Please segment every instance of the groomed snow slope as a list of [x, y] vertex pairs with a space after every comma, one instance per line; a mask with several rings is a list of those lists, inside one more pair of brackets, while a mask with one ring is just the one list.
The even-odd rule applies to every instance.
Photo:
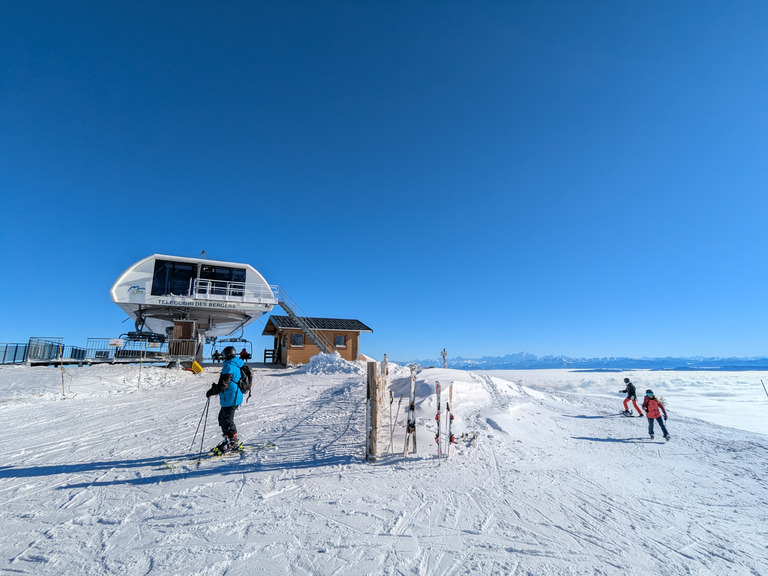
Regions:
[[[246, 441], [277, 446], [195, 464], [178, 460], [198, 451], [189, 448], [205, 404], [204, 392], [218, 375], [213, 368], [200, 375], [174, 370], [129, 366], [66, 368], [0, 367], [1, 464], [0, 469], [0, 572], [11, 574], [88, 574], [323, 575], [338, 574], [511, 575], [768, 575], [768, 437], [670, 414], [671, 442], [648, 440], [645, 419], [618, 416], [616, 399], [540, 392], [496, 378], [460, 371], [427, 369], [418, 376], [418, 455], [381, 457], [374, 466], [363, 461], [365, 379], [361, 367], [333, 361], [297, 370], [257, 369], [254, 397], [237, 412], [237, 424]], [[477, 439], [458, 443], [448, 460], [437, 463], [434, 436], [434, 381], [455, 382], [455, 431]], [[393, 368], [394, 411], [408, 387], [408, 370]], [[219, 441], [214, 397], [207, 423], [206, 448]], [[394, 452], [403, 452], [405, 399], [395, 428]], [[386, 450], [390, 434], [383, 433], [381, 451]], [[384, 407], [384, 426], [389, 420], [389, 404]]]

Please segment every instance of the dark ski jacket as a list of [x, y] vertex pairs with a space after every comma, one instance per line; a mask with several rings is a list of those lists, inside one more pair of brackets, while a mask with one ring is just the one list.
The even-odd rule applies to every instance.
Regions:
[[236, 357], [224, 362], [219, 380], [210, 390], [214, 393], [218, 393], [221, 407], [228, 407], [239, 406], [243, 400], [243, 395], [237, 384], [241, 377], [241, 367], [245, 364], [240, 358]]
[[621, 391], [621, 393], [627, 393], [628, 397], [632, 399], [636, 399], [636, 389], [634, 385], [630, 381], [626, 386], [625, 390]]

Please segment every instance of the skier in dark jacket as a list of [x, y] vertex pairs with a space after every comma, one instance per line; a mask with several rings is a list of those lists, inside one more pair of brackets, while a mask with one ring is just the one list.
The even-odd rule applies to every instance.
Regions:
[[[642, 406], [646, 413], [648, 419], [650, 439], [654, 439], [654, 419], [658, 422], [662, 430], [664, 439], [669, 441], [670, 437], [664, 423], [667, 419], [667, 414], [663, 404], [654, 394], [651, 390], [646, 390], [646, 395]], [[661, 416], [663, 412], [663, 420]]]
[[639, 416], [643, 417], [643, 413], [638, 405], [637, 406], [636, 390], [635, 386], [631, 383], [629, 378], [624, 378], [625, 389], [619, 392], [628, 394], [623, 403], [624, 405], [624, 409], [623, 414], [629, 416], [632, 414], [630, 410], [628, 405], [630, 400], [632, 401], [634, 408], [638, 411]]
[[234, 347], [228, 346], [221, 352], [224, 362], [218, 382], [213, 384], [205, 394], [209, 398], [215, 394], [219, 394], [220, 408], [218, 416], [218, 421], [225, 439], [211, 451], [219, 454], [230, 451], [236, 451], [242, 446], [242, 442], [238, 439], [237, 429], [234, 420], [235, 412], [243, 400], [243, 395], [238, 385], [241, 375], [241, 369], [244, 364], [242, 360], [237, 357], [237, 353]]

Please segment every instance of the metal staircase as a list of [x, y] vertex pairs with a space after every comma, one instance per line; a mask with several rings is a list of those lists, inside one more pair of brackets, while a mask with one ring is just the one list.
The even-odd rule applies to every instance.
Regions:
[[317, 327], [312, 325], [312, 322], [289, 295], [282, 289], [278, 286], [270, 286], [281, 307], [288, 315], [302, 330], [318, 348], [323, 353], [329, 354], [334, 352], [334, 346], [330, 341]]

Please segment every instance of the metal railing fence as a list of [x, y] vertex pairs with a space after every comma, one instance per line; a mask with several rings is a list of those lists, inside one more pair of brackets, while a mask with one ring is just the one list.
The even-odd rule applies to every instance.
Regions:
[[86, 347], [86, 356], [88, 360], [96, 362], [105, 362], [138, 360], [159, 361], [167, 358], [167, 344], [163, 342], [154, 342], [143, 339], [116, 338], [89, 338]]
[[251, 284], [240, 282], [236, 282], [201, 279], [193, 279], [190, 289], [190, 296], [199, 299], [210, 299], [228, 301], [270, 303], [275, 304], [277, 300], [270, 287], [259, 284]]
[[12, 343], [0, 343], [0, 364], [9, 364], [22, 363], [26, 362], [27, 358], [28, 344]]
[[27, 361], [31, 363], [36, 362], [51, 362], [57, 360], [66, 360], [70, 361], [75, 360], [85, 360], [86, 354], [86, 350], [80, 347], [63, 344], [63, 338], [46, 338], [34, 337], [29, 339], [27, 354]]

